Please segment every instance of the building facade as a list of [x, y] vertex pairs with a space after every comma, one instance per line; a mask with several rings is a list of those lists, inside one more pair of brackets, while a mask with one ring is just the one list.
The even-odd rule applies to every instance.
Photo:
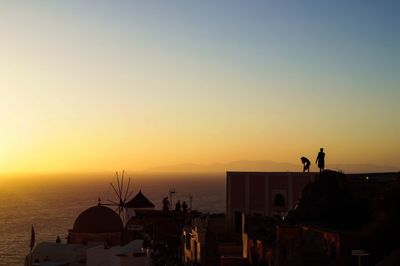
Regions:
[[[197, 263], [203, 266], [213, 266], [222, 264], [221, 257], [228, 258], [236, 258], [241, 257], [242, 251], [242, 245], [235, 242], [231, 242], [225, 231], [226, 229], [226, 217], [222, 214], [210, 214], [201, 217], [193, 218], [191, 226], [183, 227], [182, 238], [182, 243], [183, 249], [182, 256], [182, 262], [186, 265], [191, 265]], [[228, 264], [226, 262], [222, 265], [238, 265], [236, 264]]]
[[308, 183], [316, 178], [319, 173], [285, 172], [227, 172], [227, 181], [226, 210], [228, 226], [239, 234], [242, 230], [242, 214], [257, 216], [281, 216], [289, 210], [295, 207], [303, 189]]

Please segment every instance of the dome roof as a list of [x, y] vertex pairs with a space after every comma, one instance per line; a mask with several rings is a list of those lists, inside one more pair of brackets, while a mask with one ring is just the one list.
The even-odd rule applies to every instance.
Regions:
[[144, 196], [140, 190], [135, 197], [134, 197], [127, 203], [124, 205], [128, 208], [153, 208], [155, 207], [153, 203]]
[[85, 233], [103, 233], [118, 232], [123, 230], [123, 224], [118, 214], [111, 209], [107, 207], [103, 206], [99, 204], [99, 205], [89, 208], [81, 213], [77, 218], [74, 223], [72, 231], [76, 232]]

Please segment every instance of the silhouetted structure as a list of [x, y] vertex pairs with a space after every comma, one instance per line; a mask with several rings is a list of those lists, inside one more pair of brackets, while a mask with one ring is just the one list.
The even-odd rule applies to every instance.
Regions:
[[309, 159], [303, 156], [302, 158], [301, 156], [301, 161], [303, 164], [303, 171], [304, 173], [307, 169], [308, 172], [310, 172], [310, 167], [311, 163]]
[[367, 258], [363, 258], [363, 265], [374, 265], [399, 249], [400, 228], [400, 215], [398, 211], [400, 199], [400, 173], [350, 174], [346, 175], [332, 171], [326, 170], [321, 173], [319, 178], [305, 187], [296, 209], [290, 210], [285, 219], [286, 225], [278, 226], [277, 237], [280, 247], [285, 246], [285, 256], [279, 257], [280, 265], [312, 265], [333, 265], [337, 266], [344, 265], [356, 265], [357, 258], [351, 256], [353, 250], [360, 250], [370, 254]]
[[145, 197], [140, 189], [139, 191], [130, 201], [125, 204], [125, 208], [140, 209], [154, 209], [155, 206], [154, 205], [146, 196]]
[[224, 257], [241, 257], [242, 253], [243, 253], [242, 246], [233, 240], [226, 232], [226, 220], [224, 214], [209, 214], [196, 217], [191, 221], [191, 225], [184, 228], [182, 233], [183, 261], [186, 265], [200, 265], [205, 266], [228, 265], [248, 265], [246, 264], [233, 264], [225, 262], [226, 263], [219, 262], [221, 256]]
[[[182, 258], [182, 233], [184, 227], [190, 226], [193, 219], [200, 216], [200, 212], [189, 210], [186, 202], [177, 201], [175, 210], [171, 210], [171, 203], [167, 196], [163, 200], [163, 210], [155, 210], [152, 202], [140, 190], [130, 201], [129, 182], [125, 188], [123, 178], [119, 179], [117, 174], [116, 185], [110, 184], [118, 197], [118, 201], [102, 204], [99, 199], [97, 205], [87, 209], [80, 213], [73, 224], [73, 228], [69, 230], [66, 244], [62, 242], [58, 235], [55, 242], [43, 242], [35, 246], [35, 233], [32, 225], [31, 232], [31, 251], [26, 257], [24, 266], [42, 265], [42, 263], [48, 265], [76, 265], [80, 264], [95, 265], [131, 265], [178, 266]], [[210, 258], [217, 260], [217, 254], [214, 249], [204, 249], [212, 253], [206, 252], [204, 258]], [[207, 238], [214, 240], [213, 246], [216, 240], [214, 234]], [[104, 205], [117, 207], [116, 211]], [[123, 223], [122, 213], [127, 222]], [[216, 265], [212, 263], [203, 265]], [[175, 193], [174, 189], [169, 191]]]
[[99, 204], [101, 203], [101, 205], [106, 206], [110, 206], [117, 207], [118, 213], [123, 223], [127, 222], [126, 221], [126, 219], [130, 215], [127, 213], [128, 209], [125, 205], [127, 204], [127, 202], [132, 195], [134, 191], [130, 189], [130, 185], [131, 179], [129, 176], [127, 184], [126, 181], [124, 186], [124, 181], [125, 171], [123, 170], [121, 175], [121, 179], [118, 172], [116, 172], [116, 182], [114, 183], [110, 183], [111, 188], [112, 188], [115, 193], [116, 199], [114, 200], [110, 200], [109, 199], [107, 203], [102, 203], [100, 197], [98, 200]]
[[324, 170], [325, 166], [325, 153], [323, 152], [323, 148], [320, 148], [320, 151], [317, 156], [316, 161], [317, 164], [319, 169], [320, 169], [320, 173], [321, 172]]
[[71, 230], [69, 230], [68, 239], [68, 243], [73, 244], [81, 244], [85, 245], [91, 242], [95, 242], [106, 243], [110, 246], [118, 245], [121, 244], [121, 240], [122, 232], [124, 228], [123, 223], [118, 214], [110, 208], [98, 204], [84, 211], [77, 217]]
[[137, 211], [140, 210], [153, 210], [155, 206], [142, 192], [140, 189], [139, 192], [130, 200], [124, 205], [125, 221], [129, 221], [130, 217], [135, 216]]
[[[400, 265], [395, 263], [386, 264], [396, 259], [396, 254], [400, 254], [399, 242], [400, 236], [400, 215], [398, 211], [400, 199], [400, 173], [345, 174], [323, 169], [320, 164], [321, 173], [235, 172], [227, 172], [227, 216], [228, 228], [231, 232], [242, 233], [243, 247], [243, 256], [248, 258], [251, 265], [259, 265], [269, 261], [271, 265], [289, 266], [322, 265], [331, 266], [356, 265], [358, 259], [352, 256], [352, 251], [359, 251], [370, 256], [361, 258], [363, 265], [375, 265], [381, 261], [383, 265]], [[272, 224], [268, 227], [268, 219], [274, 222], [274, 217], [262, 217], [275, 215], [276, 227]], [[258, 219], [262, 220], [260, 224], [255, 223]]]
[[242, 236], [243, 246], [243, 253], [249, 260], [251, 265], [266, 265], [267, 261], [271, 263], [273, 248], [275, 247], [276, 239], [276, 227], [280, 220], [273, 217], [264, 216], [260, 216], [244, 215], [243, 220], [244, 224]]
[[227, 172], [227, 193], [226, 210], [228, 225], [230, 229], [238, 233], [242, 233], [242, 214], [261, 216], [273, 216], [280, 217], [296, 205], [303, 189], [306, 185], [317, 177], [320, 173], [284, 172]]
[[35, 231], [33, 225], [31, 227], [31, 237], [30, 246], [31, 252], [32, 250], [35, 245]]

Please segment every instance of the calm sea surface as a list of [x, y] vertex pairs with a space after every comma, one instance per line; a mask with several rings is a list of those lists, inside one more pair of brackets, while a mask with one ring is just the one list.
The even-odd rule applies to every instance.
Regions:
[[[31, 225], [34, 225], [36, 233], [36, 243], [43, 241], [54, 241], [58, 235], [65, 241], [68, 230], [72, 228], [75, 218], [87, 208], [96, 205], [99, 197], [104, 203], [107, 199], [116, 200], [116, 196], [112, 190], [110, 182], [116, 183], [115, 179], [112, 174], [78, 175], [57, 175], [41, 177], [37, 176], [20, 177], [16, 178], [0, 177], [0, 266], [23, 265], [25, 256], [29, 251]], [[193, 195], [193, 208], [205, 212], [225, 212], [225, 174], [148, 174], [133, 176], [133, 189], [135, 193], [140, 189], [156, 206], [156, 208], [161, 208], [162, 199], [167, 196], [170, 188], [175, 188], [176, 192], [174, 199], [189, 202], [189, 195]]]

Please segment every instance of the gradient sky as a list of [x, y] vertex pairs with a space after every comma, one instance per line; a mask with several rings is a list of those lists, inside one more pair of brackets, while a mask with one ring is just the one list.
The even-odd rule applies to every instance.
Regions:
[[226, 162], [244, 159], [299, 163], [299, 157], [305, 155], [313, 161], [320, 147], [326, 148], [327, 163], [367, 163], [400, 165], [400, 48], [400, 1], [323, 1], [5, 1], [0, 2], [0, 172], [103, 171], [126, 169], [141, 170], [156, 166], [173, 164]]

